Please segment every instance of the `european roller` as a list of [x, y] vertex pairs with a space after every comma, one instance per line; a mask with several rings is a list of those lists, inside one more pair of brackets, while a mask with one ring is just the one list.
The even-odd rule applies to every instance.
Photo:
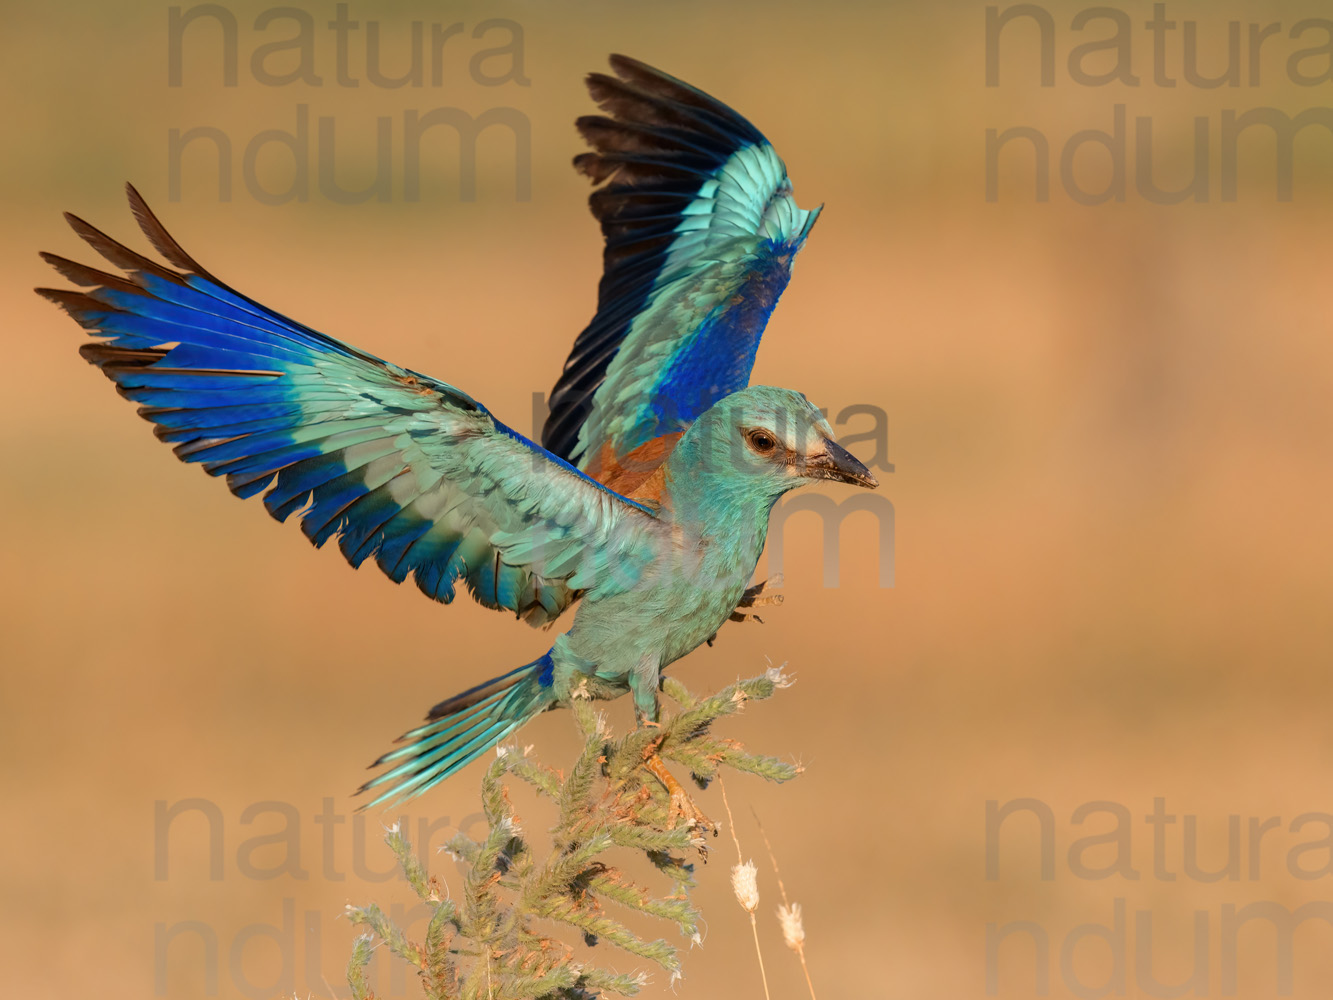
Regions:
[[[541, 445], [514, 431], [465, 391], [327, 336], [252, 300], [215, 277], [181, 247], [131, 186], [129, 206], [164, 264], [139, 254], [72, 215], [73, 230], [123, 274], [108, 273], [49, 253], [41, 256], [80, 289], [39, 289], [97, 338], [80, 348], [185, 462], [199, 463], [241, 498], [258, 496], [278, 521], [294, 516], [316, 547], [334, 539], [353, 567], [371, 559], [396, 583], [410, 577], [425, 595], [448, 604], [462, 584], [483, 606], [507, 611], [535, 626], [548, 626], [574, 605], [571, 625], [542, 656], [440, 703], [375, 764], [384, 768], [364, 786], [372, 806], [420, 795], [516, 731], [534, 716], [583, 692], [600, 699], [630, 694], [640, 723], [656, 722], [662, 671], [706, 641], [757, 594], [747, 586], [761, 555], [773, 504], [787, 491], [825, 479], [874, 488], [876, 478], [839, 444], [821, 413], [795, 390], [748, 385], [759, 340], [818, 212], [799, 209], [783, 163], [759, 130], [725, 104], [672, 77], [624, 56], [613, 56], [613, 75], [590, 74], [588, 87], [605, 114], [580, 118], [576, 126], [592, 148], [574, 162], [596, 185], [590, 204], [606, 239], [596, 315], [578, 339], [551, 396]], [[648, 763], [671, 794], [674, 814], [703, 819], [656, 757]]]

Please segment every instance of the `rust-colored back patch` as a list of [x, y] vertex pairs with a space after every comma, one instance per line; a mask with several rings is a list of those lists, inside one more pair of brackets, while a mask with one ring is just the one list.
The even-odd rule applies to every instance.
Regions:
[[662, 467], [684, 432], [673, 432], [647, 442], [618, 459], [613, 454], [609, 443], [604, 444], [595, 462], [588, 467], [588, 473], [608, 488], [633, 499], [660, 504], [663, 500], [662, 493], [665, 486], [665, 477]]

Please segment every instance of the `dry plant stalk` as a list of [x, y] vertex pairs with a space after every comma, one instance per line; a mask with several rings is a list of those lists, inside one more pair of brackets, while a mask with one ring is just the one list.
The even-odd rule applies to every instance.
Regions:
[[812, 1000], [817, 1000], [804, 949], [805, 934], [800, 903], [791, 903], [786, 892], [775, 853], [757, 813], [751, 808], [773, 868], [783, 902], [777, 909], [777, 913], [786, 946], [798, 955]]
[[[466, 867], [461, 895], [450, 899], [437, 878], [429, 875], [397, 827], [385, 836], [409, 885], [432, 912], [422, 941], [412, 941], [375, 905], [348, 908], [349, 919], [369, 930], [356, 941], [346, 975], [355, 1000], [374, 1000], [366, 968], [378, 944], [415, 968], [424, 995], [432, 1000], [586, 1000], [606, 995], [634, 996], [647, 982], [646, 973], [621, 974], [592, 964], [585, 953], [543, 927], [552, 923], [590, 946], [605, 942], [662, 968], [674, 980], [682, 974], [677, 948], [664, 939], [647, 940], [608, 913], [609, 904], [673, 924], [686, 941], [697, 942], [700, 916], [688, 898], [695, 873], [687, 852], [706, 850], [701, 834], [682, 820], [669, 821], [670, 796], [643, 764], [654, 753], [689, 770], [702, 788], [726, 767], [782, 782], [799, 774], [799, 765], [747, 752], [738, 742], [711, 736], [711, 725], [753, 699], [764, 699], [791, 682], [777, 668], [698, 699], [672, 678], [664, 679], [663, 690], [679, 707], [656, 728], [640, 728], [616, 739], [587, 699], [576, 699], [571, 707], [586, 744], [567, 774], [543, 765], [528, 752], [502, 746], [483, 779], [480, 796], [489, 831], [478, 841], [459, 834], [446, 847]], [[556, 808], [549, 851], [541, 852], [519, 826], [508, 797], [506, 778], [525, 781]], [[615, 846], [642, 851], [653, 870], [666, 879], [667, 891], [659, 896], [602, 857]]]
[[724, 806], [728, 819], [728, 825], [737, 851], [738, 863], [731, 869], [731, 876], [733, 892], [736, 898], [749, 917], [756, 954], [761, 975], [761, 980], [766, 1000], [770, 1000], [770, 993], [757, 928], [756, 911], [760, 900], [757, 885], [757, 869], [753, 862], [744, 860], [733, 816], [726, 793], [725, 784], [719, 777]]

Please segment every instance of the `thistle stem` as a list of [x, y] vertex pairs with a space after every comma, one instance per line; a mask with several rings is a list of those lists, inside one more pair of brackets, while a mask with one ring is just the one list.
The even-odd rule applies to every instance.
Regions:
[[[761, 974], [761, 980], [766, 1000], [771, 1000], [757, 928], [757, 922], [753, 906], [747, 906], [745, 902], [741, 900], [743, 907], [747, 910], [750, 920], [757, 958]], [[738, 855], [738, 866], [745, 864], [733, 816], [723, 780], [719, 775], [717, 780], [722, 792], [723, 800], [728, 819], [728, 823]], [[758, 898], [757, 894], [753, 897], [756, 902]], [[749, 867], [753, 872], [753, 865]]]
[[759, 967], [761, 972], [761, 979], [766, 1000], [771, 1000], [766, 976], [766, 972], [762, 956], [757, 928], [757, 922], [754, 912], [750, 912], [749, 914]]

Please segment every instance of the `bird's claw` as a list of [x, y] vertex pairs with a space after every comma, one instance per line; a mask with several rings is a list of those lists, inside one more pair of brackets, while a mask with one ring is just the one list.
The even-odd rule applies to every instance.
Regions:
[[768, 590], [775, 590], [781, 587], [784, 581], [783, 574], [775, 574], [774, 576], [751, 586], [746, 589], [738, 603], [738, 607], [764, 606], [781, 604], [783, 600], [783, 594], [768, 594]]
[[674, 827], [682, 819], [688, 826], [703, 833], [711, 830], [716, 837], [719, 827], [700, 810], [683, 787], [670, 772], [655, 751], [645, 762], [647, 768], [662, 784], [669, 794], [668, 817], [668, 825]]
[[670, 791], [670, 801], [668, 809], [668, 825], [673, 826], [682, 818], [690, 827], [706, 834], [710, 829], [716, 837], [718, 833], [718, 827], [708, 816], [701, 811], [681, 786], [677, 785], [675, 789]]
[[765, 580], [746, 589], [733, 612], [729, 615], [729, 620], [740, 622], [752, 620], [762, 624], [764, 620], [752, 609], [762, 607], [776, 606], [783, 603], [785, 595], [766, 592], [781, 587], [783, 581], [782, 574], [777, 574], [773, 577]]

